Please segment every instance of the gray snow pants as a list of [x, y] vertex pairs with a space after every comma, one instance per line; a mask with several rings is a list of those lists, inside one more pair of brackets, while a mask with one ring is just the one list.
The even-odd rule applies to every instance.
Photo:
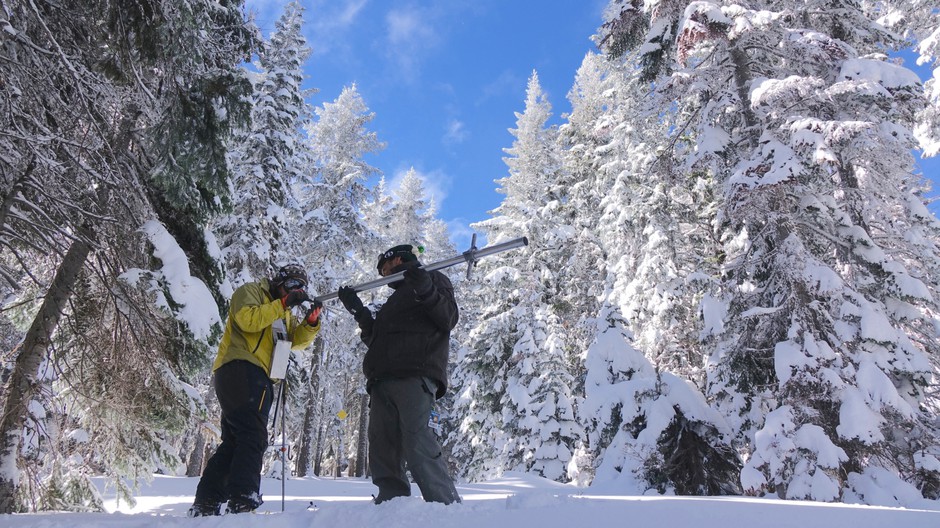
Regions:
[[449, 473], [440, 444], [428, 424], [437, 386], [434, 381], [422, 376], [378, 381], [370, 389], [369, 460], [373, 483], [380, 489], [375, 499], [376, 504], [401, 496], [411, 496], [411, 487], [406, 475], [406, 465], [422, 493], [424, 501], [448, 504], [461, 501]]

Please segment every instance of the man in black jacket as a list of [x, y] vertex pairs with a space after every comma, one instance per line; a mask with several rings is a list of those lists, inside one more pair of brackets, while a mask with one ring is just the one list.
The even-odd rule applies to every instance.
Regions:
[[390, 284], [395, 291], [374, 316], [363, 304], [351, 287], [340, 288], [339, 297], [346, 309], [353, 314], [361, 330], [361, 338], [368, 348], [363, 364], [367, 390], [370, 395], [369, 460], [373, 483], [380, 489], [373, 502], [378, 504], [399, 496], [410, 496], [411, 488], [405, 472], [406, 464], [426, 501], [448, 504], [460, 501], [437, 438], [429, 426], [434, 401], [446, 393], [450, 333], [458, 321], [458, 312], [451, 282], [441, 272], [424, 270], [418, 260], [417, 249], [410, 245], [398, 245], [381, 254], [376, 268], [383, 277], [404, 271], [403, 280]]

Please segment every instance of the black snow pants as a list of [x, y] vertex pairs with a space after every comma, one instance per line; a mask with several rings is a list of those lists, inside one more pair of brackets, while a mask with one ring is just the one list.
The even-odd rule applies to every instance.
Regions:
[[224, 364], [214, 372], [214, 386], [221, 408], [221, 443], [212, 457], [208, 461], [196, 490], [195, 502], [202, 504], [218, 504], [231, 500], [260, 504], [260, 476], [268, 438], [267, 426], [270, 409], [275, 396], [272, 383], [262, 368], [246, 361], [237, 360]]
[[399, 379], [388, 379], [373, 383], [370, 390], [369, 461], [373, 482], [380, 490], [375, 502], [380, 503], [393, 498], [411, 495], [411, 487], [406, 475], [406, 467], [414, 478], [425, 501], [448, 504], [461, 501], [449, 473], [440, 444], [428, 424], [437, 389], [435, 381], [422, 377], [411, 377]]

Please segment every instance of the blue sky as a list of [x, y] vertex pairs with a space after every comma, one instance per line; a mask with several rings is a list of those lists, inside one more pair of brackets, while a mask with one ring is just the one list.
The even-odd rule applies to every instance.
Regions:
[[[387, 145], [385, 151], [366, 160], [383, 171], [390, 184], [412, 167], [425, 179], [426, 187], [438, 203], [438, 215], [450, 224], [453, 240], [461, 250], [469, 246], [469, 224], [488, 218], [487, 212], [498, 206], [503, 196], [497, 192], [494, 180], [507, 175], [503, 149], [511, 146], [513, 139], [508, 130], [515, 127], [515, 113], [523, 111], [527, 80], [535, 69], [553, 107], [555, 123], [570, 109], [566, 96], [585, 54], [594, 49], [590, 38], [599, 27], [606, 0], [458, 0], [436, 1], [304, 0], [307, 41], [314, 51], [307, 63], [306, 86], [320, 91], [309, 100], [315, 107], [334, 100], [344, 87], [354, 83], [376, 117], [370, 126]], [[287, 0], [248, 0], [246, 4], [267, 37]]]
[[[510, 147], [513, 139], [508, 130], [515, 127], [515, 112], [523, 111], [527, 79], [535, 69], [553, 107], [553, 122], [561, 123], [561, 115], [570, 110], [566, 96], [585, 54], [595, 49], [590, 38], [599, 27], [606, 0], [301, 0], [305, 10], [305, 35], [314, 52], [307, 63], [306, 87], [320, 90], [310, 101], [315, 107], [336, 99], [343, 88], [354, 83], [376, 117], [370, 127], [387, 146], [383, 152], [366, 160], [381, 170], [392, 186], [412, 166], [425, 181], [426, 188], [438, 203], [438, 216], [449, 223], [455, 244], [462, 250], [470, 244], [469, 224], [485, 219], [502, 200], [494, 181], [507, 175], [503, 149]], [[249, 0], [245, 3], [265, 35], [269, 35], [287, 0]], [[940, 174], [940, 161], [920, 161], [926, 174]], [[929, 75], [929, 67], [917, 68], [912, 59], [906, 63], [923, 77]], [[930, 208], [940, 212], [940, 203]]]

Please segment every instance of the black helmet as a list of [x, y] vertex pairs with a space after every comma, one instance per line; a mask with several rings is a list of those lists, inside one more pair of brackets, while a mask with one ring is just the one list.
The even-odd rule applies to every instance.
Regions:
[[424, 246], [414, 246], [407, 244], [392, 247], [378, 256], [379, 257], [376, 269], [380, 271], [385, 262], [396, 257], [401, 257], [404, 262], [414, 261], [418, 260], [418, 255], [424, 252]]

